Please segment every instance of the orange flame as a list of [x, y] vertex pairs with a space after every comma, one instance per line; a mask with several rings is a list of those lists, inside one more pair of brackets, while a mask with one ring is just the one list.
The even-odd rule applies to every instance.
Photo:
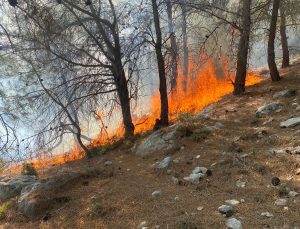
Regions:
[[[190, 75], [188, 79], [182, 76], [178, 76], [177, 88], [172, 91], [169, 96], [169, 115], [170, 121], [174, 121], [179, 117], [180, 113], [188, 113], [195, 114], [205, 107], [220, 100], [223, 96], [233, 91], [233, 85], [230, 79], [235, 78], [231, 75], [227, 74], [228, 70], [227, 61], [224, 61], [223, 68], [223, 75], [219, 76], [215, 70], [213, 60], [209, 59], [201, 68], [200, 70], [197, 70], [196, 65], [190, 67], [190, 72], [197, 72]], [[151, 130], [152, 129], [156, 119], [160, 117], [160, 97], [158, 92], [152, 96], [148, 114], [137, 118], [133, 118], [133, 122], [136, 124], [135, 129], [136, 134]], [[84, 153], [78, 147], [74, 147], [74, 149], [69, 153], [65, 155], [61, 155], [50, 158], [44, 158], [41, 160], [35, 160], [31, 163], [37, 168], [45, 167], [56, 164], [61, 164], [78, 159], [84, 158]], [[102, 128], [101, 132], [96, 139], [91, 142], [89, 147], [95, 147], [113, 143], [114, 141], [122, 138], [124, 133], [123, 126], [121, 124], [114, 132], [110, 132]], [[262, 78], [254, 74], [248, 73], [247, 77], [246, 86], [254, 85], [262, 81]], [[184, 90], [182, 86], [184, 82], [186, 83], [188, 90]], [[98, 118], [99, 122], [103, 123], [102, 119]]]

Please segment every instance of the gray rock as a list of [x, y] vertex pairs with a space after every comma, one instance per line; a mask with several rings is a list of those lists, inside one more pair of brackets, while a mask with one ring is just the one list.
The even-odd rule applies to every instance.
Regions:
[[198, 174], [191, 174], [187, 177], [184, 177], [184, 180], [191, 182], [193, 184], [199, 184], [199, 179], [205, 177], [205, 175], [201, 173], [196, 173]]
[[104, 165], [107, 166], [109, 166], [113, 164], [113, 162], [111, 161], [105, 161]]
[[179, 183], [179, 182], [178, 178], [174, 177], [170, 178], [172, 179], [172, 182], [176, 185], [180, 184]]
[[160, 169], [164, 169], [169, 167], [172, 163], [173, 161], [171, 157], [167, 157], [163, 159], [156, 167], [156, 168]]
[[147, 222], [145, 221], [144, 221], [140, 223], [139, 228], [140, 229], [141, 229], [147, 226]]
[[227, 214], [228, 212], [233, 210], [232, 206], [228, 205], [223, 205], [219, 207], [218, 210], [219, 212], [223, 214]]
[[278, 199], [275, 201], [275, 205], [280, 206], [286, 206], [288, 202], [287, 199]]
[[274, 217], [274, 215], [268, 212], [262, 212], [261, 215], [262, 216], [268, 217], [269, 218]]
[[21, 176], [10, 178], [12, 179], [7, 180], [7, 182], [0, 182], [0, 202], [3, 202], [8, 200], [21, 194], [22, 189], [27, 186], [31, 185], [36, 182], [36, 178], [37, 177], [33, 176], [23, 175], [25, 176]]
[[280, 127], [285, 128], [295, 127], [296, 126], [300, 124], [300, 117], [295, 117], [297, 118], [291, 118], [287, 120], [280, 123]]
[[232, 229], [242, 229], [242, 223], [238, 220], [235, 218], [231, 218], [227, 220], [226, 223], [227, 228]]
[[155, 191], [152, 193], [153, 198], [154, 197], [158, 197], [161, 196], [161, 191], [157, 191], [159, 190]]
[[179, 134], [177, 131], [178, 126], [177, 125], [173, 125], [173, 126], [158, 130], [154, 132], [150, 135], [144, 139], [137, 145], [133, 148], [133, 151], [135, 151], [137, 155], [144, 156], [151, 154], [158, 151], [169, 151], [178, 150], [180, 149], [180, 145], [178, 141]]
[[196, 167], [192, 172], [192, 174], [198, 174], [199, 173], [206, 174], [206, 173], [208, 169], [205, 167]]
[[289, 197], [295, 197], [299, 195], [299, 193], [294, 191], [290, 191], [288, 194]]
[[[60, 173], [52, 177], [42, 180], [37, 181], [23, 188], [21, 192], [21, 195], [18, 201], [18, 208], [21, 213], [27, 217], [34, 219], [44, 214], [49, 208], [53, 202], [55, 198], [54, 194], [56, 189], [62, 188], [66, 185], [71, 182], [77, 181], [80, 177], [86, 175], [82, 172], [78, 171], [73, 171], [66, 173]], [[45, 195], [45, 191], [47, 191], [50, 190], [49, 194]]]
[[219, 129], [225, 126], [220, 122], [216, 122], [214, 126], [211, 126], [216, 129]]
[[269, 104], [267, 104], [261, 107], [256, 111], [256, 115], [257, 117], [261, 117], [279, 109], [282, 107], [282, 106], [283, 105], [278, 102], [273, 102]]
[[231, 200], [226, 200], [225, 203], [226, 205], [235, 206], [241, 203], [240, 202], [240, 201], [233, 199]]
[[273, 97], [275, 99], [282, 97], [291, 97], [296, 95], [297, 94], [297, 90], [295, 89], [286, 89], [281, 91], [280, 91], [274, 94]]
[[297, 108], [296, 106], [296, 111], [300, 111], [300, 106], [298, 106]]
[[245, 188], [246, 186], [246, 182], [245, 182], [238, 180], [236, 182], [236, 186], [239, 188]]

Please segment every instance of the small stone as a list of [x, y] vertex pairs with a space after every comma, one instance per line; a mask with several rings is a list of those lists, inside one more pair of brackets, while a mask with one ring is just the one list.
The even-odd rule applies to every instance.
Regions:
[[171, 157], [167, 157], [163, 159], [156, 167], [156, 168], [161, 169], [163, 169], [169, 167], [172, 163], [173, 161]]
[[279, 178], [277, 177], [273, 177], [271, 181], [271, 182], [273, 186], [277, 186], [280, 185], [281, 182]]
[[177, 201], [179, 200], [179, 196], [175, 196], [174, 200]]
[[153, 197], [157, 197], [161, 196], [161, 191], [154, 191], [152, 194]]
[[187, 177], [184, 177], [184, 180], [188, 181], [194, 184], [199, 184], [199, 179], [205, 177], [205, 175], [201, 173], [196, 173], [198, 174], [191, 174]]
[[270, 218], [274, 216], [274, 215], [268, 212], [263, 212], [262, 211], [261, 216], [264, 216]]
[[201, 211], [205, 208], [202, 206], [201, 206], [197, 207], [198, 212], [199, 211]]
[[198, 174], [199, 173], [206, 174], [206, 173], [208, 169], [204, 167], [196, 167], [192, 172], [192, 174]]
[[299, 195], [300, 194], [294, 191], [290, 191], [288, 194], [289, 197], [295, 197]]
[[242, 229], [242, 223], [238, 220], [235, 218], [231, 218], [227, 220], [226, 223], [227, 228], [232, 229]]
[[226, 205], [235, 206], [241, 203], [240, 202], [240, 201], [233, 199], [231, 200], [226, 200], [225, 203]]
[[185, 146], [181, 146], [180, 149], [180, 150], [184, 150], [185, 148]]
[[198, 159], [202, 156], [198, 155], [194, 158]]
[[245, 202], [245, 199], [241, 199], [240, 202], [243, 203]]
[[296, 111], [300, 111], [300, 107], [299, 105], [296, 109]]
[[174, 159], [173, 162], [174, 164], [178, 164], [179, 163], [179, 159]]
[[283, 209], [286, 211], [290, 210], [289, 209], [286, 205]]
[[287, 205], [288, 201], [285, 199], [278, 199], [275, 201], [275, 205], [279, 206], [283, 206]]
[[139, 228], [141, 229], [147, 226], [147, 222], [145, 221], [144, 221], [140, 223]]
[[112, 161], [105, 161], [104, 165], [107, 166], [109, 166], [113, 164]]
[[223, 205], [219, 207], [218, 210], [221, 214], [226, 214], [228, 212], [233, 210], [232, 206], [227, 205]]
[[180, 184], [179, 183], [179, 182], [178, 178], [174, 177], [170, 178], [172, 179], [172, 182], [176, 185]]
[[292, 105], [290, 106], [294, 107], [298, 107], [300, 105], [297, 103], [292, 103]]
[[239, 180], [237, 181], [236, 182], [236, 186], [239, 188], [245, 188], [246, 186], [246, 182], [244, 182]]

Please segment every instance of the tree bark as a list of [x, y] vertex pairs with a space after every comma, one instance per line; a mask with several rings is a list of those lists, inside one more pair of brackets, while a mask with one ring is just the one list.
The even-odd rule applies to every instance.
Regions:
[[171, 51], [170, 49], [171, 55], [171, 89], [173, 92], [174, 88], [175, 90], [177, 85], [178, 71], [178, 52], [176, 38], [174, 30], [173, 18], [172, 11], [172, 5], [170, 1], [171, 0], [167, 0], [166, 4], [167, 8], [168, 22], [168, 26], [170, 35], [171, 47]]
[[275, 60], [275, 44], [276, 30], [278, 15], [278, 13], [280, 5], [280, 0], [273, 0], [273, 7], [271, 19], [269, 32], [268, 51], [268, 62], [271, 78], [273, 82], [278, 81], [281, 79], [279, 74]]
[[160, 121], [162, 126], [168, 126], [169, 122], [168, 117], [168, 102], [167, 87], [166, 80], [165, 65], [163, 56], [162, 51], [162, 36], [161, 32], [159, 14], [158, 10], [158, 6], [156, 0], [151, 0], [152, 4], [153, 16], [156, 34], [155, 50], [156, 52], [157, 61], [159, 76], [159, 86], [161, 105]]
[[247, 71], [248, 58], [249, 46], [251, 27], [251, 0], [247, 0], [249, 1], [241, 1], [243, 2], [242, 9], [242, 16], [243, 14], [242, 23], [242, 28], [241, 35], [239, 43], [239, 47], [237, 57], [237, 68], [235, 80], [234, 85], [234, 94], [237, 95], [241, 94], [245, 92], [245, 86]]
[[130, 103], [129, 93], [127, 85], [127, 81], [124, 69], [121, 60], [121, 55], [117, 53], [116, 57], [116, 61], [113, 72], [114, 72], [114, 77], [116, 85], [122, 113], [123, 120], [123, 124], [125, 129], [125, 138], [129, 138], [133, 136], [134, 134], [134, 126], [132, 121]]
[[281, 36], [282, 54], [282, 68], [286, 68], [290, 66], [290, 61], [289, 52], [288, 41], [286, 31], [286, 17], [284, 7], [282, 3], [280, 7], [281, 19], [280, 32]]
[[183, 5], [181, 5], [182, 15], [182, 24], [181, 22], [183, 41], [183, 77], [184, 77], [182, 86], [184, 91], [188, 90], [187, 89], [187, 84], [189, 72], [189, 50], [188, 45], [187, 26], [187, 18], [186, 11], [186, 7], [183, 3]]

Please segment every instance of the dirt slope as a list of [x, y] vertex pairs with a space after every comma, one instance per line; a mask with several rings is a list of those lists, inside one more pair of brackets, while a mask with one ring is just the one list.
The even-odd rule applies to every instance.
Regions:
[[[204, 120], [201, 124], [213, 124], [220, 121], [224, 126], [216, 131], [204, 141], [196, 142], [190, 137], [181, 138], [184, 148], [171, 154], [172, 158], [178, 159], [179, 163], [174, 164], [170, 169], [174, 169], [181, 183], [176, 186], [167, 171], [158, 171], [153, 169], [152, 164], [165, 158], [167, 153], [159, 152], [145, 158], [138, 157], [130, 150], [123, 146], [89, 160], [82, 160], [55, 167], [44, 171], [40, 171], [41, 177], [64, 171], [80, 169], [85, 170], [96, 167], [110, 171], [111, 176], [92, 175], [64, 188], [56, 195], [69, 197], [70, 201], [59, 205], [49, 212], [50, 217], [47, 221], [39, 220], [29, 221], [12, 207], [8, 212], [8, 216], [1, 221], [1, 228], [101, 228], [115, 229], [138, 228], [141, 222], [146, 221], [148, 228], [173, 228], [177, 229], [194, 228], [225, 228], [226, 218], [218, 212], [218, 208], [228, 199], [245, 200], [234, 208], [234, 216], [242, 222], [244, 228], [293, 228], [300, 227], [300, 197], [288, 198], [283, 194], [282, 198], [288, 199], [287, 208], [277, 206], [273, 204], [280, 196], [282, 189], [272, 186], [271, 181], [272, 177], [277, 176], [282, 180], [282, 186], [300, 192], [300, 175], [296, 175], [300, 165], [300, 159], [287, 153], [280, 155], [273, 155], [269, 153], [270, 149], [283, 149], [300, 146], [300, 127], [285, 129], [279, 128], [279, 123], [293, 116], [300, 116], [292, 103], [300, 103], [300, 95], [293, 97], [276, 99], [284, 104], [282, 111], [273, 113], [265, 117], [257, 119], [255, 115], [256, 109], [268, 102], [272, 102], [274, 93], [286, 88], [300, 88], [300, 67], [296, 66], [290, 69], [281, 82], [271, 84], [268, 80], [248, 89], [246, 95], [239, 97], [229, 95], [216, 104], [209, 120]], [[196, 166], [204, 166], [212, 169], [212, 176], [205, 178], [197, 185], [187, 183], [182, 178], [190, 174]], [[236, 187], [236, 180], [246, 181], [246, 188], [241, 188]], [[161, 197], [155, 198], [150, 194], [157, 189], [161, 191]], [[260, 213], [268, 211], [273, 214], [272, 218], [263, 217]], [[256, 133], [261, 130], [265, 130], [263, 137], [257, 137]], [[114, 163], [110, 166], [103, 165], [106, 160], [110, 160]], [[203, 206], [201, 211], [196, 209]], [[196, 159], [197, 154], [201, 157]]]

